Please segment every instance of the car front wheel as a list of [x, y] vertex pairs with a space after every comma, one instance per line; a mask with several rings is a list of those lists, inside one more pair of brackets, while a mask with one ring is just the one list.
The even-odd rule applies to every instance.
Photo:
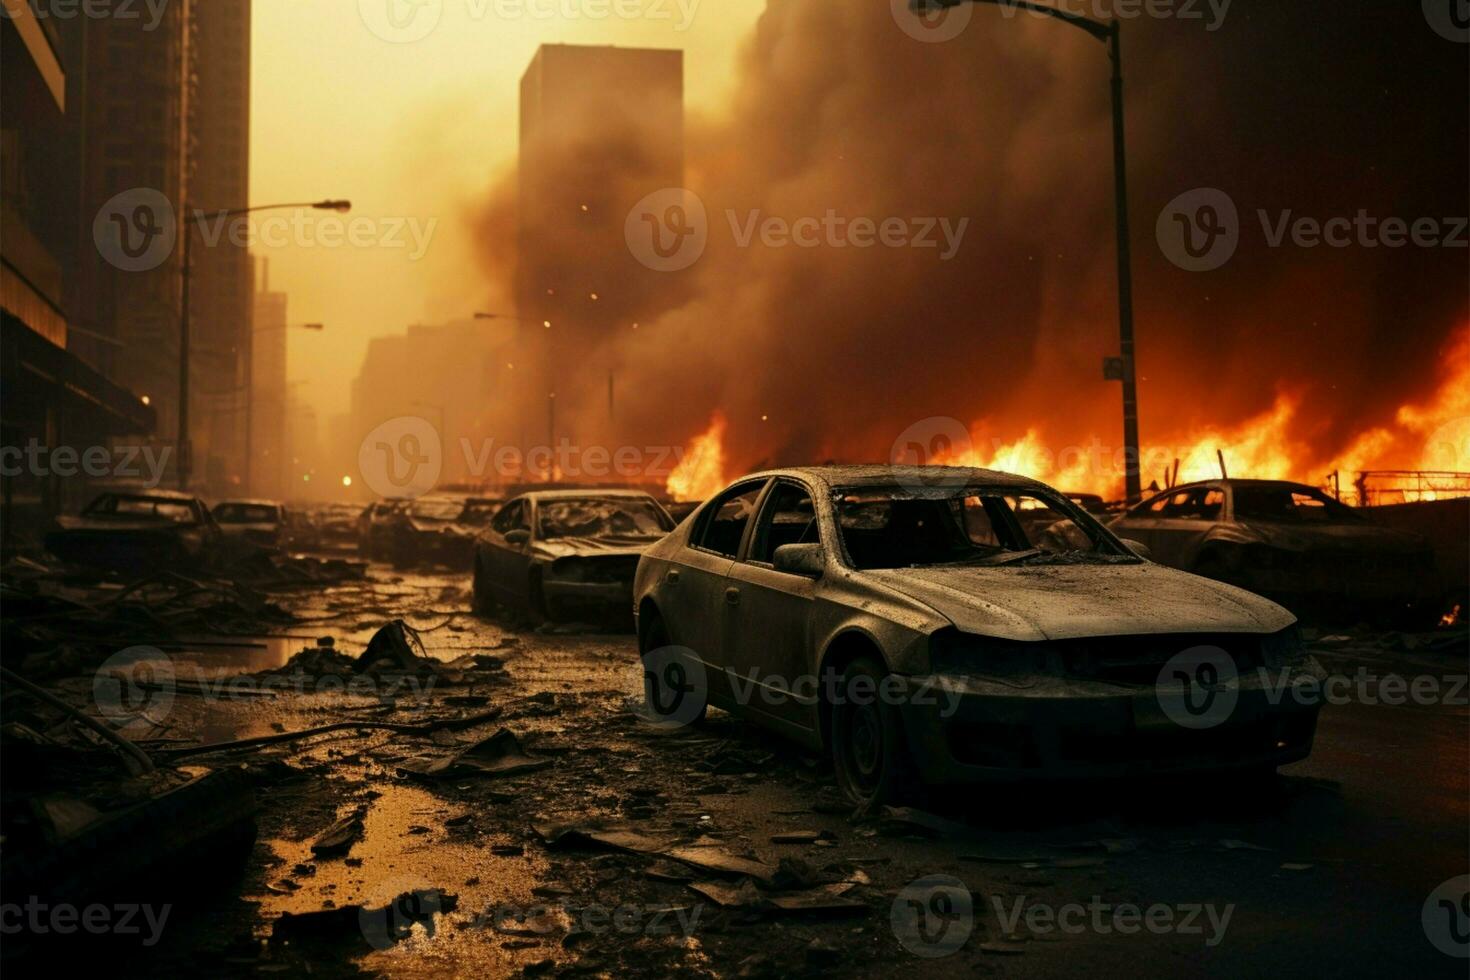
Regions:
[[855, 804], [866, 806], [899, 802], [911, 792], [913, 775], [897, 706], [885, 703], [880, 695], [886, 672], [880, 663], [869, 657], [862, 657], [849, 664], [838, 679], [832, 692], [833, 702], [830, 707], [828, 741], [838, 785]]

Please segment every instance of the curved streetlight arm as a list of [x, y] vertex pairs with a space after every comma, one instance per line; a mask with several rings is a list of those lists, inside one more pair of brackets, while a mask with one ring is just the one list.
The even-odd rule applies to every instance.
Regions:
[[196, 214], [206, 214], [218, 217], [229, 217], [264, 210], [289, 209], [309, 209], [345, 212], [351, 210], [351, 202], [346, 200], [322, 200], [324, 201], [261, 205], [228, 209], [185, 209]]
[[1020, 9], [1055, 18], [1084, 30], [1099, 41], [1106, 42], [1117, 32], [1116, 22], [1104, 23], [1066, 11], [1025, 0], [911, 0], [911, 8], [917, 13], [924, 13], [936, 9], [949, 9], [968, 2], [989, 4], [1009, 9]]

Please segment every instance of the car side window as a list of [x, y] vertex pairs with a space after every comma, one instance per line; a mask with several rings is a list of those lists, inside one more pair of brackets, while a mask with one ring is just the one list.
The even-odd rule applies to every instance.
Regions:
[[819, 532], [814, 506], [809, 491], [798, 485], [784, 482], [777, 484], [763, 509], [757, 529], [749, 560], [768, 564], [772, 563], [775, 550], [783, 545], [819, 543]]
[[696, 543], [697, 547], [731, 558], [737, 555], [745, 531], [754, 514], [756, 504], [764, 487], [763, 482], [737, 487], [714, 503], [705, 518]]
[[503, 535], [512, 530], [529, 528], [525, 518], [525, 505], [523, 501], [515, 501], [505, 506], [494, 518], [491, 526], [498, 533]]

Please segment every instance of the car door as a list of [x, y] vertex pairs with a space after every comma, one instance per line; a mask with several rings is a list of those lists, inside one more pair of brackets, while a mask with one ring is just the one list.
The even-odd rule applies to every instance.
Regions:
[[731, 565], [724, 592], [724, 636], [722, 647], [733, 693], [754, 719], [795, 734], [811, 733], [817, 727], [815, 672], [812, 663], [811, 619], [818, 579], [780, 571], [772, 565], [775, 549], [786, 544], [822, 544], [812, 490], [796, 479], [778, 478], [764, 496], [755, 525], [741, 558]]
[[[514, 603], [524, 602], [527, 598], [531, 542], [529, 538], [531, 527], [531, 502], [523, 498], [507, 503], [496, 516], [482, 538], [482, 556], [487, 584], [502, 601]], [[518, 531], [527, 532], [528, 539], [519, 543], [507, 540], [506, 536]]]
[[730, 685], [724, 672], [725, 662], [723, 649], [727, 578], [754, 521], [757, 506], [768, 481], [762, 479], [736, 484], [711, 502], [702, 512], [691, 533], [689, 544], [671, 559], [663, 574], [668, 600], [663, 610], [671, 641], [692, 651], [705, 666], [710, 699], [723, 707], [730, 707]]

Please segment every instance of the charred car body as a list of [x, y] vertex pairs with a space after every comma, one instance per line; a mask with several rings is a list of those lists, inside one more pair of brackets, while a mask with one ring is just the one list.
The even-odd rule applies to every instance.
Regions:
[[260, 500], [223, 501], [213, 507], [212, 516], [226, 539], [240, 539], [263, 547], [276, 548], [291, 547], [302, 538], [301, 523], [292, 517], [285, 506], [277, 502]]
[[[1315, 731], [1317, 704], [1281, 694], [1281, 671], [1289, 690], [1323, 674], [1302, 649], [1291, 613], [1256, 595], [1146, 561], [1064, 496], [1035, 481], [984, 470], [889, 466], [804, 468], [756, 474], [736, 482], [646, 553], [637, 572], [635, 600], [649, 714], [687, 724], [708, 702], [830, 754], [841, 785], [854, 800], [893, 799], [915, 775], [932, 784], [1233, 769], [1260, 774], [1308, 755]], [[1176, 723], [1167, 710], [1198, 681], [1212, 690], [1216, 670], [1233, 694], [1230, 714], [1201, 729]]]
[[221, 540], [221, 533], [205, 504], [199, 498], [176, 492], [155, 490], [143, 492], [108, 492], [97, 497], [77, 515], [58, 517], [57, 526], [45, 539], [47, 549], [62, 560], [130, 572], [140, 572], [172, 567], [195, 567], [205, 562]]
[[619, 490], [532, 492], [507, 501], [475, 544], [473, 583], [476, 611], [492, 613], [497, 605], [507, 607], [534, 621], [579, 617], [624, 619], [631, 604], [633, 580], [641, 554], [675, 526], [671, 517], [655, 499], [644, 492]]
[[468, 564], [473, 553], [476, 528], [461, 521], [466, 507], [463, 501], [448, 497], [421, 497], [410, 502], [388, 515], [384, 520], [384, 535], [387, 540], [387, 555], [395, 565], [444, 564], [462, 568]]
[[1221, 479], [1176, 487], [1140, 503], [1110, 525], [1115, 532], [1146, 544], [1154, 561], [1252, 590], [1290, 604], [1411, 617], [1422, 607], [1433, 611], [1432, 592], [1433, 557], [1428, 541], [1416, 534], [1379, 525], [1315, 488], [1290, 482]]
[[392, 536], [392, 524], [397, 514], [408, 506], [409, 501], [405, 499], [384, 499], [372, 503], [362, 510], [357, 519], [358, 550], [364, 558], [389, 558]]

